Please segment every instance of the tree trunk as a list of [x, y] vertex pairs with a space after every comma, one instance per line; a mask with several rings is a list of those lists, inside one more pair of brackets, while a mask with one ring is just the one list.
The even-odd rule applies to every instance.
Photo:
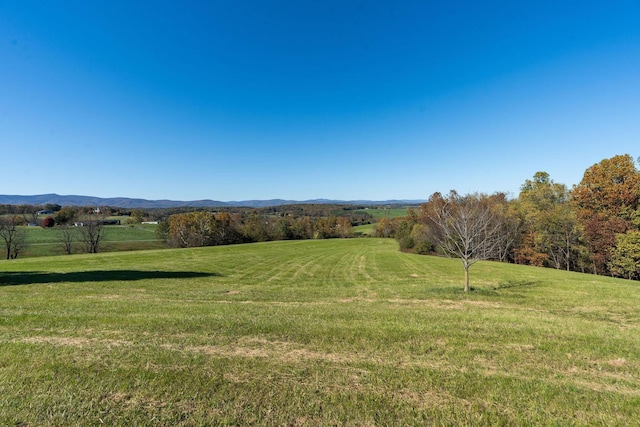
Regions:
[[468, 292], [470, 291], [469, 280], [469, 265], [465, 264], [464, 268], [465, 274], [465, 281], [464, 292]]

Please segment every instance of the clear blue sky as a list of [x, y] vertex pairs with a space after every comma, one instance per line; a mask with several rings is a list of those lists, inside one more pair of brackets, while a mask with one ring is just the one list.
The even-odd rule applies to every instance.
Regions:
[[537, 171], [547, 171], [555, 181], [571, 186], [579, 182], [586, 167], [619, 153], [640, 157], [640, 1], [395, 1], [72, 1], [0, 0], [0, 145], [2, 160], [0, 194], [34, 194], [49, 193], [187, 200], [210, 198], [224, 201], [254, 199], [423, 199], [435, 191], [484, 192], [507, 191], [516, 197], [521, 184]]

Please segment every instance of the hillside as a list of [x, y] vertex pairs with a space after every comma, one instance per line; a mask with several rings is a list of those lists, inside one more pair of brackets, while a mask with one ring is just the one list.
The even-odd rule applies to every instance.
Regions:
[[36, 205], [57, 204], [61, 206], [105, 206], [121, 208], [147, 208], [198, 207], [251, 207], [255, 208], [296, 204], [339, 204], [362, 205], [397, 205], [418, 204], [425, 200], [386, 200], [382, 201], [360, 200], [345, 201], [341, 200], [315, 199], [301, 201], [280, 199], [231, 201], [225, 202], [213, 200], [198, 200], [186, 201], [164, 200], [149, 200], [137, 198], [127, 198], [123, 197], [107, 198], [73, 195], [43, 194], [30, 196], [20, 195], [0, 195], [0, 204], [15, 205]]
[[635, 282], [553, 270], [482, 261], [471, 268], [472, 293], [462, 294], [462, 269], [458, 260], [401, 253], [392, 239], [359, 239], [274, 242], [221, 247], [35, 258], [0, 262], [0, 425], [11, 425], [445, 425], [629, 425], [640, 419], [640, 289]]

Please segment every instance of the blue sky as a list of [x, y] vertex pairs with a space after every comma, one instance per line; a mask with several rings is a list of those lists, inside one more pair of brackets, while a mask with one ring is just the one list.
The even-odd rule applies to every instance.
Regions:
[[0, 147], [3, 161], [0, 194], [33, 194], [52, 193], [182, 200], [311, 199], [425, 199], [435, 191], [486, 192], [506, 191], [516, 197], [521, 184], [537, 171], [547, 171], [555, 181], [571, 186], [579, 182], [586, 168], [617, 153], [640, 157], [640, 1], [379, 1], [60, 1], [0, 0]]

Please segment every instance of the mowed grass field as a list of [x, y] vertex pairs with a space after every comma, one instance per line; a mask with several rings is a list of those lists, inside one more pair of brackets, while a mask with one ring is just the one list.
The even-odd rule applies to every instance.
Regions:
[[337, 425], [638, 425], [640, 421], [640, 290], [639, 283], [560, 271], [486, 262], [471, 267], [472, 293], [462, 293], [462, 268], [458, 260], [399, 253], [394, 239], [361, 239], [275, 242], [221, 247], [34, 258], [0, 262], [0, 425], [309, 425], [314, 426]]

